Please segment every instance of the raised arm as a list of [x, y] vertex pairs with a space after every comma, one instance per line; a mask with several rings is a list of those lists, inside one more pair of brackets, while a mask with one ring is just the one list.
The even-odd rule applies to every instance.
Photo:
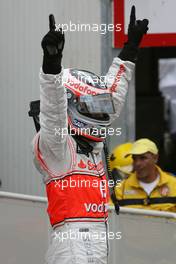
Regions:
[[136, 20], [135, 10], [135, 6], [132, 6], [130, 17], [130, 20], [128, 28], [128, 39], [118, 57], [114, 58], [112, 63], [106, 76], [106, 80], [108, 88], [109, 88], [113, 95], [114, 102], [116, 111], [116, 114], [111, 118], [113, 119], [119, 116], [125, 100], [128, 89], [129, 83], [132, 77], [134, 70], [140, 43], [144, 34], [146, 34], [148, 29], [148, 23], [149, 23], [147, 19], [140, 20]]
[[49, 31], [44, 37], [41, 44], [43, 49], [43, 63], [42, 68], [40, 72], [40, 123], [41, 127], [40, 132], [40, 139], [39, 144], [42, 155], [46, 156], [50, 155], [51, 158], [53, 154], [58, 159], [63, 159], [64, 157], [66, 146], [66, 141], [67, 135], [61, 134], [62, 130], [67, 129], [67, 100], [65, 88], [62, 85], [62, 69], [61, 65], [62, 53], [64, 46], [64, 35], [61, 29], [56, 31], [54, 15], [49, 15]]

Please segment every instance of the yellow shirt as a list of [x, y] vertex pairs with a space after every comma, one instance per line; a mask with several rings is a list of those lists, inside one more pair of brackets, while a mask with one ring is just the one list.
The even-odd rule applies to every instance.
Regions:
[[150, 194], [149, 196], [145, 191], [142, 186], [141, 187], [135, 173], [131, 173], [129, 177], [123, 181], [121, 182], [121, 186], [119, 186], [115, 187], [115, 192], [117, 200], [118, 199], [120, 207], [121, 206], [127, 206], [133, 208], [140, 208], [152, 210], [156, 210], [176, 212], [176, 177], [173, 176], [163, 171], [157, 166], [158, 172], [160, 177], [159, 181], [156, 186]]

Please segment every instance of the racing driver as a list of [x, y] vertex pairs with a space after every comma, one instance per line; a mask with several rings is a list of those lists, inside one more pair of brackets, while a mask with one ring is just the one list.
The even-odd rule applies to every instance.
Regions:
[[143, 36], [148, 31], [148, 19], [136, 21], [135, 14], [135, 7], [133, 6], [131, 10], [130, 21], [128, 29], [128, 39], [118, 57], [114, 58], [105, 79], [106, 83], [101, 82], [98, 76], [87, 71], [75, 69], [64, 69], [61, 63], [64, 44], [64, 35], [61, 29], [57, 29], [53, 15], [49, 15], [49, 31], [44, 37], [41, 44], [43, 49], [43, 61], [42, 68], [40, 72], [40, 130], [33, 140], [34, 160], [37, 169], [42, 173], [45, 184], [48, 201], [48, 213], [52, 229], [50, 245], [46, 257], [46, 263], [51, 264], [71, 264], [69, 263], [82, 264], [90, 263], [99, 264], [107, 264], [108, 260], [107, 225], [107, 221], [108, 187], [102, 160], [102, 152], [104, 137], [103, 129], [109, 127], [114, 119], [119, 116], [121, 110], [124, 103], [130, 81], [133, 73], [139, 45]]

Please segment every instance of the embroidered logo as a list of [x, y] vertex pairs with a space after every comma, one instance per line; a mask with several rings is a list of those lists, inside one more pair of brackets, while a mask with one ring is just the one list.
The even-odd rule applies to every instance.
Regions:
[[101, 161], [96, 165], [89, 160], [88, 161], [88, 169], [91, 170], [96, 170], [101, 171], [99, 170], [103, 169], [103, 162]]
[[86, 168], [86, 164], [84, 163], [82, 159], [81, 159], [79, 163], [78, 162], [78, 167], [82, 169]]
[[87, 164], [81, 159], [78, 164], [78, 167], [82, 169], [88, 168], [88, 170], [99, 171], [103, 170], [104, 166], [103, 168], [103, 162], [101, 161], [97, 164], [92, 163], [89, 159], [87, 162]]
[[169, 192], [169, 187], [166, 185], [164, 185], [159, 188], [159, 192], [161, 196], [168, 196]]

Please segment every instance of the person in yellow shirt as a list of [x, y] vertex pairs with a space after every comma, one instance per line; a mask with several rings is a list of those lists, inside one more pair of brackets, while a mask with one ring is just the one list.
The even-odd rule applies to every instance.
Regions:
[[127, 156], [131, 155], [133, 162], [133, 168], [134, 172], [131, 173], [129, 177], [121, 182], [121, 184], [115, 187], [115, 194], [117, 199], [120, 206], [125, 206], [134, 208], [138, 208], [167, 211], [176, 212], [176, 178], [168, 173], [163, 171], [157, 164], [158, 160], [158, 149], [155, 143], [150, 140], [145, 138], [138, 140], [134, 142], [131, 149], [127, 154]]

